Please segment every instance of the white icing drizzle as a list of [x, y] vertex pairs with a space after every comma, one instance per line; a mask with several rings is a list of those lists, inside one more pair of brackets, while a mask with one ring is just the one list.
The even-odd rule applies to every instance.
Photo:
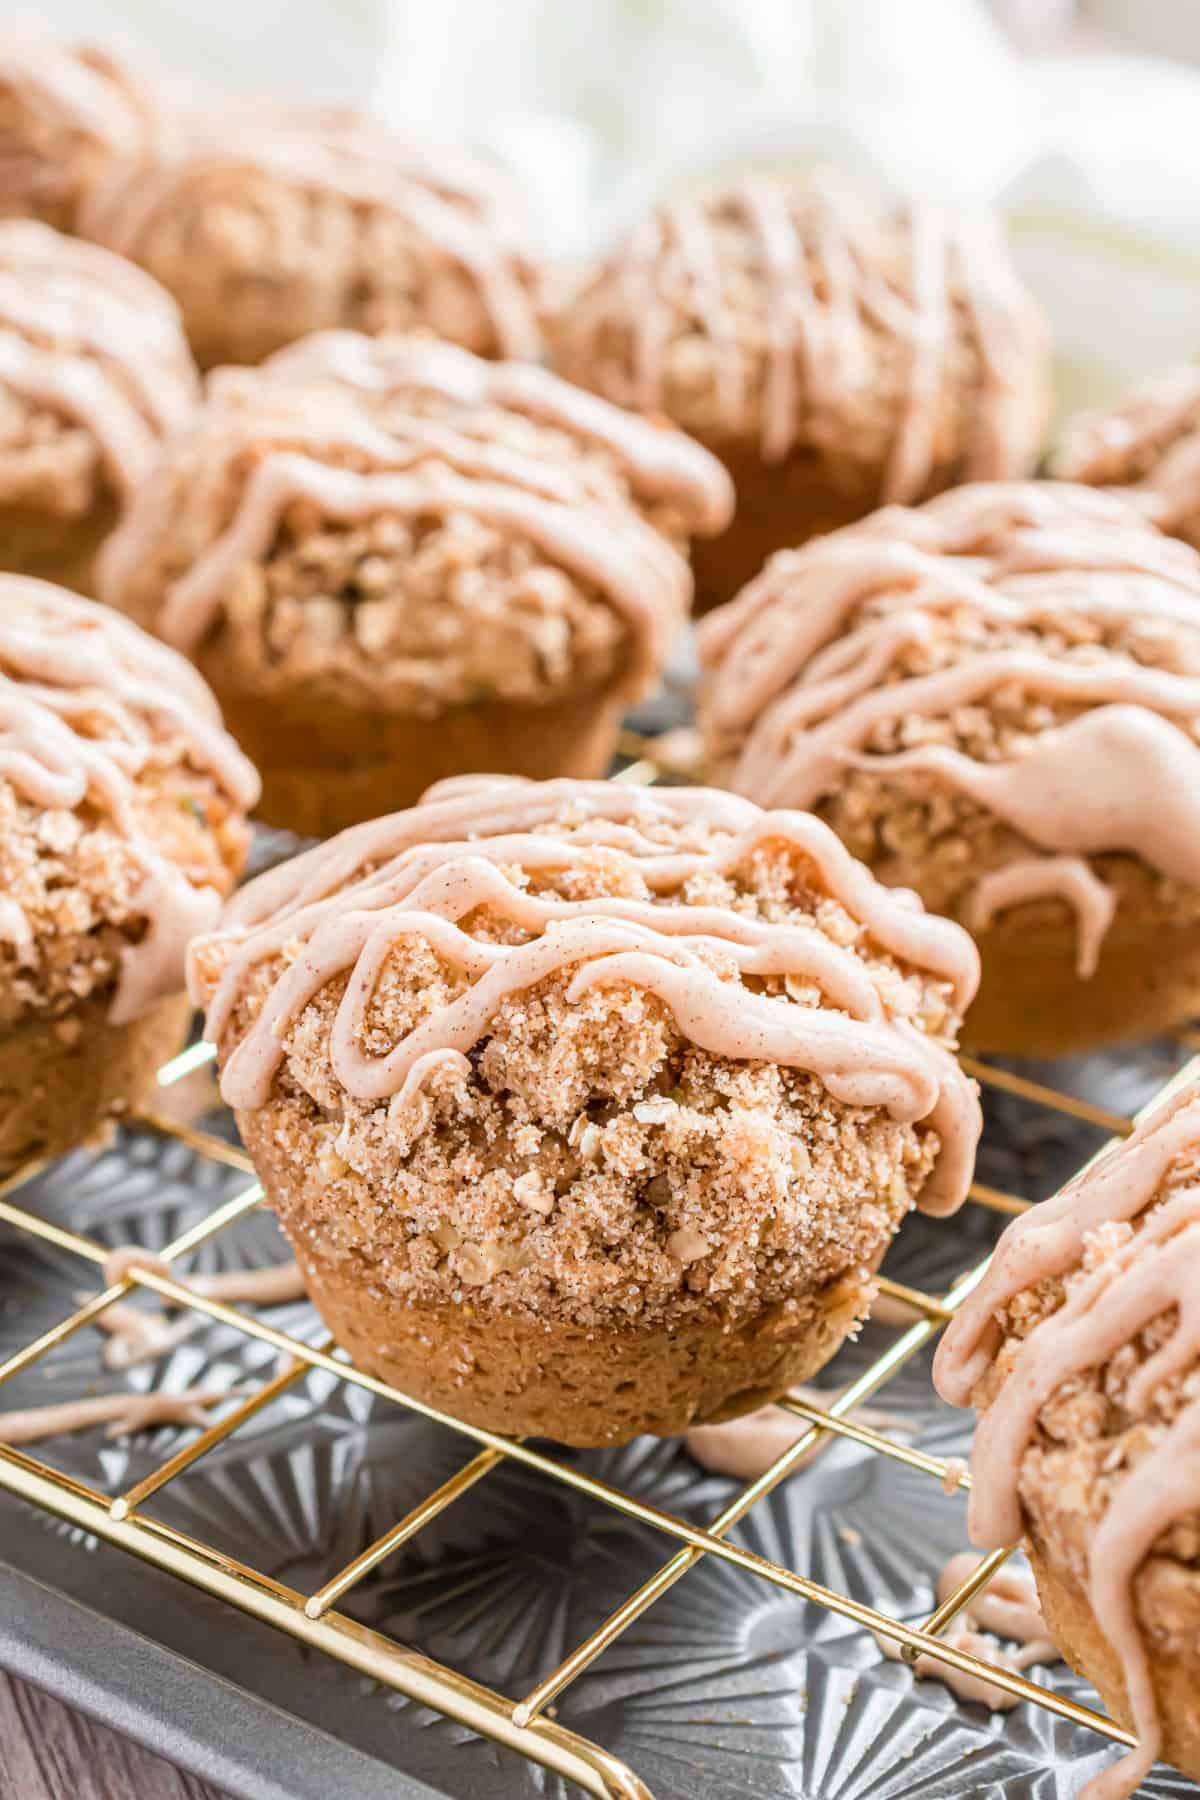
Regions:
[[[671, 363], [668, 355], [677, 296], [663, 274], [676, 273], [696, 330], [715, 359], [716, 438], [744, 439], [756, 433], [764, 461], [781, 462], [806, 436], [809, 417], [820, 415], [822, 434], [879, 379], [879, 356], [872, 343], [882, 333], [898, 341], [903, 372], [882, 497], [905, 502], [926, 493], [939, 463], [935, 434], [939, 397], [958, 378], [952, 366], [965, 340], [976, 358], [981, 401], [962, 453], [962, 479], [1003, 478], [1024, 473], [1035, 453], [1042, 417], [1030, 398], [1028, 363], [1041, 355], [1045, 328], [1015, 278], [998, 231], [989, 221], [951, 222], [926, 205], [903, 209], [890, 222], [879, 204], [828, 171], [816, 170], [797, 183], [756, 175], [708, 195], [682, 195], [661, 203], [574, 298], [568, 326], [576, 342], [591, 345], [590, 360], [603, 356], [602, 342], [614, 330], [613, 291], [620, 301], [620, 325], [631, 334], [628, 404], [643, 411], [666, 411]], [[765, 364], [760, 395], [752, 395], [720, 238], [731, 223], [750, 235], [764, 295]], [[908, 274], [898, 286], [879, 263], [878, 245], [895, 233], [907, 241]]]
[[[1046, 1281], [1077, 1275], [1057, 1310], [1039, 1322], [1020, 1344], [978, 1424], [972, 1458], [973, 1486], [968, 1515], [973, 1542], [988, 1549], [1015, 1543], [1025, 1528], [1018, 1480], [1042, 1408], [1071, 1377], [1107, 1363], [1151, 1324], [1174, 1313], [1176, 1323], [1165, 1341], [1141, 1365], [1128, 1389], [1130, 1410], [1146, 1408], [1164, 1382], [1200, 1364], [1200, 1185], [1184, 1181], [1158, 1199], [1172, 1171], [1200, 1156], [1200, 1092], [1191, 1086], [1152, 1113], [1127, 1140], [1081, 1172], [1061, 1193], [1008, 1224], [985, 1276], [947, 1329], [934, 1363], [938, 1392], [954, 1405], [969, 1405], [1003, 1345], [999, 1316], [1019, 1294]], [[1097, 1625], [1118, 1659], [1140, 1747], [1085, 1789], [1089, 1800], [1114, 1800], [1132, 1793], [1156, 1758], [1162, 1742], [1162, 1725], [1134, 1598], [1137, 1574], [1166, 1530], [1200, 1505], [1200, 1400], [1190, 1399], [1140, 1456], [1129, 1456], [1087, 1545], [1085, 1580]], [[1084, 1275], [1079, 1268], [1087, 1238], [1106, 1227], [1137, 1222], [1137, 1229]]]
[[540, 350], [540, 333], [519, 223], [499, 179], [461, 153], [448, 147], [415, 143], [350, 109], [285, 103], [259, 98], [187, 116], [171, 144], [154, 160], [134, 160], [116, 168], [83, 200], [81, 230], [135, 261], [158, 218], [185, 205], [188, 191], [214, 173], [242, 170], [296, 188], [343, 199], [348, 206], [392, 213], [469, 275], [487, 315], [501, 356], [536, 359]]
[[[1130, 852], [1161, 873], [1200, 888], [1200, 751], [1187, 728], [1200, 711], [1200, 677], [1183, 676], [1092, 645], [1084, 655], [998, 646], [985, 627], [1039, 629], [1071, 615], [1097, 624], [1156, 623], [1164, 633], [1197, 631], [1200, 558], [1152, 530], [1123, 501], [1088, 489], [1046, 483], [961, 487], [915, 511], [887, 509], [856, 526], [774, 559], [738, 600], [700, 624], [700, 657], [707, 677], [702, 710], [711, 747], [731, 760], [730, 785], [766, 805], [813, 806], [836, 789], [848, 765], [883, 774], [932, 776], [1003, 820], [1046, 856], [990, 872], [974, 901], [977, 918], [1023, 900], [1055, 896], [1071, 903], [1080, 921], [1080, 965], [1094, 969], [1112, 901], [1077, 859], [1107, 851]], [[889, 755], [866, 749], [879, 725], [984, 704], [1005, 687], [1085, 709], [1059, 727], [1043, 731], [1019, 758], [987, 764], [945, 745], [922, 745]], [[933, 639], [944, 618], [977, 618], [981, 627], [953, 664], [926, 674], [900, 675], [897, 658]]]
[[[165, 591], [155, 628], [171, 643], [193, 651], [217, 622], [236, 569], [268, 554], [289, 504], [305, 497], [334, 519], [353, 519], [391, 510], [405, 517], [465, 511], [501, 531], [524, 535], [586, 583], [595, 584], [628, 622], [632, 641], [629, 689], [638, 693], [656, 674], [690, 602], [691, 578], [685, 559], [632, 508], [596, 499], [562, 457], [539, 449], [507, 450], [485, 444], [471, 429], [489, 408], [534, 419], [606, 452], [621, 469], [636, 499], [674, 506], [689, 529], [716, 531], [728, 521], [733, 491], [719, 463], [681, 433], [632, 417], [537, 368], [487, 362], [453, 346], [400, 337], [379, 340], [339, 332], [318, 334], [280, 353], [255, 373], [223, 371], [193, 432], [177, 448], [192, 460], [198, 491], [232, 482], [238, 495], [231, 518], [195, 543], [190, 561]], [[115, 604], [154, 550], [164, 529], [165, 487], [149, 482], [98, 559], [99, 592]], [[462, 418], [423, 419], [410, 402], [429, 392], [462, 407]], [[325, 459], [349, 450], [368, 463], [366, 471], [339, 466]], [[249, 472], [244, 468], [251, 445], [258, 450]]]
[[[815, 928], [775, 925], [724, 908], [610, 897], [575, 902], [524, 892], [505, 871], [568, 868], [588, 845], [624, 852], [655, 896], [671, 895], [692, 877], [732, 871], [764, 843], [783, 841], [814, 870], [820, 889], [836, 898], [883, 948], [948, 982], [963, 1009], [974, 992], [979, 967], [973, 944], [957, 926], [925, 913], [913, 895], [882, 888], [819, 820], [799, 813], [764, 814], [744, 801], [704, 789], [640, 791], [597, 783], [476, 778], [443, 784], [416, 808], [351, 830], [252, 883], [231, 904], [220, 941], [227, 960], [208, 1005], [207, 1035], [225, 1041], [247, 980], [262, 964], [292, 946], [252, 1025], [224, 1062], [220, 1088], [229, 1105], [250, 1111], [268, 1102], [291, 1026], [315, 995], [341, 974], [350, 975], [330, 1036], [331, 1069], [346, 1091], [362, 1100], [405, 1100], [433, 1056], [465, 1059], [508, 998], [561, 971], [570, 971], [569, 998], [578, 999], [598, 982], [624, 981], [659, 996], [688, 1040], [716, 1056], [771, 1061], [812, 1073], [845, 1104], [883, 1107], [898, 1121], [928, 1120], [940, 1138], [941, 1155], [918, 1201], [931, 1214], [952, 1211], [966, 1194], [979, 1128], [978, 1099], [952, 1056], [887, 1007], [862, 959]], [[363, 1048], [363, 1025], [381, 969], [405, 937], [420, 937], [468, 977], [469, 987], [379, 1056]], [[720, 980], [704, 957], [715, 950], [742, 975], [798, 976], [819, 988], [829, 1004], [813, 1007], [756, 994], [739, 979]], [[650, 821], [703, 822], [725, 837], [716, 849], [667, 851], [637, 829]], [[507, 946], [475, 939], [459, 923], [484, 904], [531, 935]], [[192, 946], [192, 992], [198, 999], [206, 942]], [[568, 838], [538, 831], [566, 815], [575, 827]]]
[[0, 386], [83, 425], [99, 446], [109, 481], [117, 493], [126, 497], [150, 471], [160, 439], [189, 419], [197, 396], [197, 379], [174, 302], [149, 276], [99, 247], [70, 238], [32, 220], [0, 221]]
[[[214, 888], [196, 887], [157, 848], [139, 813], [138, 780], [164, 741], [179, 743], [192, 766], [210, 773], [238, 809], [250, 808], [258, 796], [257, 776], [223, 729], [212, 694], [188, 663], [108, 609], [27, 577], [0, 575], [0, 777], [36, 807], [76, 809], [87, 800], [131, 846], [145, 873], [136, 903], [148, 922], [142, 942], [125, 948], [109, 1015], [116, 1024], [132, 1019], [181, 986], [185, 942], [195, 931], [212, 928], [222, 899]], [[0, 941], [12, 941], [23, 958], [30, 954], [33, 935], [21, 909], [9, 898], [0, 917]], [[104, 735], [84, 736], [75, 726], [86, 718], [90, 732], [102, 720]]]

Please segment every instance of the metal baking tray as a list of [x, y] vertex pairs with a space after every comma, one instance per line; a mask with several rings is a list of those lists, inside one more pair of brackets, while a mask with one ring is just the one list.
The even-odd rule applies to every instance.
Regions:
[[[199, 1438], [171, 1428], [119, 1444], [94, 1432], [0, 1455], [0, 1661], [246, 1800], [530, 1799], [582, 1791], [666, 1800], [898, 1800], [899, 1796], [1065, 1797], [1114, 1755], [1114, 1744], [1085, 1721], [1096, 1697], [1063, 1665], [1033, 1671], [1028, 1699], [995, 1716], [882, 1657], [862, 1617], [920, 1626], [944, 1561], [966, 1544], [964, 1496], [944, 1496], [936, 1472], [969, 1447], [970, 1417], [939, 1403], [928, 1379], [937, 1300], [924, 1327], [867, 1327], [819, 1377], [828, 1406], [849, 1382], [878, 1387], [883, 1443], [829, 1412], [822, 1454], [764, 1490], [724, 1537], [708, 1530], [740, 1488], [697, 1468], [677, 1442], [643, 1439], [618, 1450], [515, 1449], [421, 1414], [322, 1356], [281, 1376], [280, 1347], [324, 1344], [323, 1329], [306, 1302], [238, 1314], [200, 1307], [195, 1332], [160, 1362], [117, 1377], [103, 1371], [96, 1328], [63, 1329], [99, 1278], [71, 1245], [163, 1247], [194, 1230], [188, 1273], [267, 1263], [287, 1254], [272, 1217], [243, 1201], [248, 1175], [213, 1155], [234, 1141], [228, 1117], [193, 1091], [187, 1111], [163, 1094], [175, 1118], [125, 1127], [108, 1148], [76, 1153], [0, 1193], [0, 1408], [41, 1404], [126, 1384], [239, 1388], [248, 1416], [192, 1460], [116, 1522], [106, 1508]], [[987, 1253], [1005, 1219], [1005, 1195], [1044, 1198], [1177, 1073], [1196, 1048], [1180, 1038], [1121, 1055], [985, 1072], [987, 1126], [976, 1199], [951, 1221], [907, 1220], [884, 1267], [892, 1282], [942, 1297]], [[337, 1598], [312, 1628], [302, 1604], [404, 1519], [403, 1541]], [[693, 1565], [617, 1632], [594, 1635], [682, 1547]], [[575, 1675], [530, 1723], [517, 1707], [584, 1644]], [[1197, 1791], [1171, 1770], [1156, 1770], [1142, 1791], [1159, 1796]], [[251, 1411], [273, 1378], [275, 1399]], [[179, 1090], [211, 1080], [200, 1068]]]

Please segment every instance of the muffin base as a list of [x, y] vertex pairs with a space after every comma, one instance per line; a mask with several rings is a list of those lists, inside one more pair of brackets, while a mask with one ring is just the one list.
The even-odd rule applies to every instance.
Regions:
[[114, 501], [107, 501], [79, 519], [62, 519], [31, 508], [0, 507], [0, 570], [38, 577], [88, 596], [94, 596], [94, 559], [101, 545], [116, 523], [118, 509]]
[[406, 1302], [372, 1280], [368, 1263], [354, 1258], [332, 1259], [302, 1235], [288, 1231], [310, 1296], [328, 1328], [360, 1367], [412, 1397], [470, 1423], [506, 1434], [545, 1437], [577, 1447], [621, 1444], [643, 1433], [672, 1437], [695, 1424], [722, 1421], [755, 1409], [808, 1379], [827, 1363], [870, 1305], [870, 1282], [845, 1279], [732, 1328], [712, 1314], [670, 1327], [583, 1327], [522, 1312], [501, 1312], [481, 1298], [455, 1303]]
[[729, 529], [715, 537], [694, 541], [691, 558], [695, 581], [694, 613], [701, 614], [733, 598], [777, 550], [798, 547], [811, 538], [839, 528], [862, 518], [879, 504], [878, 480], [834, 485], [825, 464], [810, 453], [798, 453], [777, 464], [765, 464], [755, 449], [708, 442], [706, 446], [726, 465], [736, 489], [736, 512]]
[[[1044, 1618], [1054, 1640], [1073, 1669], [1094, 1685], [1111, 1717], [1129, 1729], [1133, 1726], [1118, 1659], [1098, 1626], [1089, 1601], [1079, 1581], [1058, 1566], [1035, 1540], [1027, 1546]], [[1163, 1729], [1162, 1757], [1194, 1780], [1200, 1780], [1200, 1714], [1196, 1707], [1197, 1682], [1200, 1678], [1200, 1658], [1183, 1658], [1152, 1643], [1149, 1648], [1150, 1669]]]
[[256, 815], [270, 825], [308, 836], [326, 837], [349, 826], [412, 805], [434, 781], [482, 771], [542, 778], [565, 776], [591, 779], [605, 774], [615, 748], [624, 702], [611, 686], [579, 692], [548, 705], [495, 701], [453, 708], [432, 719], [347, 705], [317, 686], [298, 688], [280, 696], [246, 692], [224, 683], [215, 658], [200, 663], [217, 696], [227, 726], [261, 774], [263, 789]]
[[1096, 971], [1087, 981], [1076, 974], [1077, 943], [1074, 926], [1023, 930], [1017, 909], [999, 925], [976, 935], [982, 962], [981, 988], [966, 1017], [961, 1035], [964, 1049], [1008, 1055], [1052, 1057], [1145, 1038], [1183, 1022], [1200, 1010], [1200, 921], [1176, 926], [1149, 924], [1141, 931], [1118, 919], [1105, 937]]
[[156, 1070], [179, 1049], [187, 1031], [192, 1009], [186, 996], [175, 996], [133, 1021], [116, 1026], [108, 1018], [108, 994], [87, 1000], [54, 1020], [38, 1019], [26, 1022], [0, 1037], [0, 1175], [33, 1158], [53, 1159], [86, 1140], [104, 1121], [137, 1108], [153, 1090]]

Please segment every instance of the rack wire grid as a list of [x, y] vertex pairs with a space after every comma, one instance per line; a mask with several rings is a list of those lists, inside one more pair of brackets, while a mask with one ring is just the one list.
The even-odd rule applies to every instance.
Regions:
[[[258, 1619], [607, 1800], [653, 1800], [650, 1790], [630, 1767], [599, 1744], [556, 1723], [557, 1698], [702, 1558], [716, 1558], [899, 1645], [908, 1663], [925, 1655], [1126, 1747], [1135, 1737], [1109, 1716], [945, 1640], [942, 1633], [1014, 1551], [990, 1553], [921, 1625], [911, 1625], [728, 1539], [730, 1531], [764, 1497], [795, 1472], [816, 1446], [837, 1436], [926, 1475], [938, 1486], [970, 1483], [961, 1470], [851, 1416], [936, 1337], [983, 1276], [986, 1259], [941, 1294], [879, 1278], [880, 1291], [912, 1310], [916, 1321], [826, 1407], [794, 1394], [778, 1403], [806, 1427], [792, 1445], [702, 1528], [531, 1445], [455, 1419], [353, 1366], [329, 1338], [312, 1344], [193, 1289], [152, 1267], [138, 1265], [0, 1363], [0, 1384], [28, 1368], [139, 1287], [177, 1307], [196, 1311], [282, 1353], [279, 1370], [116, 1498], [22, 1451], [0, 1444], [0, 1488]], [[507, 1459], [656, 1530], [673, 1549], [662, 1565], [527, 1693], [505, 1695], [339, 1612], [338, 1601]], [[474, 1456], [314, 1591], [302, 1592], [144, 1513], [144, 1504], [314, 1369], [448, 1428], [477, 1447]], [[982, 1084], [1110, 1133], [1109, 1142], [1129, 1134], [1137, 1120], [966, 1056], [962, 1064]], [[0, 1222], [102, 1268], [112, 1250], [31, 1212], [12, 1198], [45, 1167], [33, 1161], [0, 1182]], [[157, 1260], [172, 1265], [247, 1215], [264, 1197], [253, 1181], [167, 1245]], [[200, 1155], [253, 1175], [249, 1157], [223, 1138], [150, 1112], [129, 1120], [130, 1129], [171, 1135]], [[652, 741], [626, 734], [621, 747], [632, 760], [612, 779], [648, 785], [684, 773], [655, 761]], [[1011, 1216], [1032, 1204], [1020, 1196], [975, 1182], [969, 1202]], [[212, 1047], [197, 1043], [164, 1067], [158, 1081], [166, 1088], [213, 1058]], [[1160, 1089], [1151, 1106], [1200, 1072], [1197, 1054]], [[1179, 1033], [1188, 1049], [1200, 1051], [1200, 1037]]]

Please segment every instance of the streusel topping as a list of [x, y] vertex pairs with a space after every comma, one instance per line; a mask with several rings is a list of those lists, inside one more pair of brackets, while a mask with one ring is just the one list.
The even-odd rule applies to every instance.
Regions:
[[951, 224], [926, 207], [895, 211], [829, 170], [798, 178], [752, 177], [717, 191], [683, 195], [662, 203], [572, 294], [552, 327], [554, 362], [566, 375], [625, 405], [662, 411], [710, 444], [757, 445], [767, 463], [804, 450], [831, 464], [880, 471], [880, 498], [912, 501], [951, 479], [1003, 478], [1025, 473], [1036, 453], [1046, 414], [1046, 334], [1039, 313], [1014, 276], [999, 238], [984, 221]]
[[1200, 1628], [1200, 1097], [1194, 1085], [1154, 1111], [1129, 1140], [1083, 1171], [1062, 1193], [1009, 1224], [984, 1279], [948, 1329], [935, 1362], [935, 1380], [947, 1400], [981, 1409], [972, 1462], [971, 1534], [982, 1548], [1015, 1543], [1028, 1524], [1038, 1545], [1067, 1567], [1088, 1593], [1100, 1629], [1120, 1658], [1141, 1745], [1128, 1792], [1153, 1761], [1162, 1735], [1147, 1670], [1148, 1642], [1193, 1648]]
[[1053, 462], [1054, 473], [1061, 479], [1118, 489], [1161, 529], [1200, 547], [1200, 366], [1187, 365], [1143, 384], [1117, 405], [1082, 413], [1068, 423]]
[[727, 479], [715, 460], [679, 432], [633, 418], [531, 366], [485, 362], [450, 345], [331, 332], [306, 340], [253, 371], [220, 371], [194, 429], [175, 440], [100, 560], [100, 592], [192, 654], [215, 645], [242, 685], [277, 691], [308, 678], [429, 713], [479, 698], [540, 699], [620, 673], [632, 694], [654, 680], [691, 597], [688, 565], [669, 537], [722, 524], [732, 502]]
[[222, 931], [192, 948], [193, 995], [208, 1005], [207, 1031], [220, 1044], [223, 1095], [239, 1110], [266, 1113], [273, 1142], [329, 1174], [313, 1227], [328, 1241], [367, 1244], [389, 1286], [428, 1298], [487, 1284], [489, 1298], [587, 1322], [618, 1312], [667, 1316], [700, 1298], [740, 1312], [863, 1267], [910, 1204], [950, 1211], [964, 1196], [978, 1130], [978, 1105], [949, 1048], [977, 975], [973, 946], [957, 928], [878, 886], [819, 822], [699, 789], [640, 792], [606, 783], [531, 783], [485, 776], [441, 785], [413, 810], [352, 830], [248, 887], [231, 905]]
[[211, 928], [243, 860], [248, 841], [243, 814], [258, 796], [257, 776], [224, 732], [212, 697], [188, 663], [107, 609], [31, 579], [3, 575], [0, 579], [0, 1026], [9, 1027], [31, 1014], [65, 1012], [75, 1002], [112, 989], [111, 1018], [123, 1023], [183, 986], [183, 948], [191, 932]]
[[1200, 616], [1200, 557], [1162, 536], [1117, 497], [1065, 484], [967, 485], [914, 510], [891, 508], [803, 549], [779, 554], [732, 605], [700, 625], [700, 655], [707, 678], [702, 710], [710, 752], [723, 779], [763, 804], [814, 807], [884, 879], [917, 887], [928, 905], [983, 923], [1002, 907], [1040, 898], [1075, 909], [1092, 954], [1122, 896], [1193, 914], [1200, 908]]
[[87, 513], [103, 493], [126, 498], [150, 471], [160, 440], [186, 423], [198, 398], [197, 378], [174, 302], [145, 273], [106, 251], [28, 219], [0, 222], [0, 500], [68, 518]]
[[[342, 325], [372, 332], [423, 329], [489, 356], [536, 358], [540, 350], [539, 277], [526, 247], [519, 213], [499, 176], [454, 148], [411, 141], [352, 109], [271, 101], [258, 98], [190, 111], [159, 155], [118, 164], [88, 198], [80, 225], [84, 232], [152, 270], [167, 286], [211, 315], [227, 304], [232, 321], [271, 348], [314, 328]], [[287, 328], [271, 327], [272, 308]]]

